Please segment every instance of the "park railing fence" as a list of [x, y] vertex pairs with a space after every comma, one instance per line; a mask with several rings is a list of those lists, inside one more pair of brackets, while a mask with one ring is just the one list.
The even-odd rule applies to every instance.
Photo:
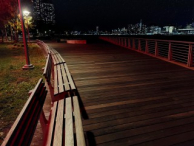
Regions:
[[179, 41], [169, 40], [148, 39], [142, 38], [119, 37], [115, 37], [109, 36], [111, 37], [106, 36], [106, 37], [103, 36], [99, 38], [110, 43], [117, 45], [136, 51], [150, 56], [154, 57], [173, 63], [186, 67], [192, 68], [194, 64], [193, 57], [194, 55], [193, 50], [194, 46], [194, 42]]

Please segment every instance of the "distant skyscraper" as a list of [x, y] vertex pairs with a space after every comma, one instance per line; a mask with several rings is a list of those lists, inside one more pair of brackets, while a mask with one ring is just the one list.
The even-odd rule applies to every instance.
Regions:
[[142, 29], [142, 18], [140, 21], [140, 32]]
[[55, 11], [54, 13], [55, 9], [54, 11], [54, 5], [51, 3], [42, 3], [42, 5], [41, 12], [42, 10], [41, 16], [42, 20], [46, 23], [44, 24], [53, 24], [54, 26], [55, 22]]
[[96, 33], [98, 36], [99, 32], [99, 26], [96, 26]]
[[192, 10], [192, 20], [194, 23], [194, 3], [193, 1]]
[[32, 3], [33, 1], [33, 6], [34, 18], [36, 21], [40, 21], [41, 19], [41, 10], [42, 0], [33, 0]]
[[33, 1], [34, 14], [34, 18], [37, 23], [41, 22], [40, 21], [44, 23], [45, 24], [50, 24], [54, 25], [55, 23], [55, 11], [54, 6], [51, 1], [45, 0], [33, 0], [32, 3]]

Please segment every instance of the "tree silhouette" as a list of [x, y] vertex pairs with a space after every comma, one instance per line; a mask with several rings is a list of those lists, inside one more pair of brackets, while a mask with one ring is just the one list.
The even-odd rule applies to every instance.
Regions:
[[3, 37], [7, 34], [6, 27], [8, 23], [8, 21], [12, 19], [16, 14], [17, 10], [17, 0], [1, 0], [0, 3], [0, 28], [2, 36], [2, 43], [3, 41]]

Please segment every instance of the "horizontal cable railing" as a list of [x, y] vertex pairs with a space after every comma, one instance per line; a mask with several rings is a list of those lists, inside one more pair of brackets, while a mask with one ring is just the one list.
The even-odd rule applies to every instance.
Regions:
[[146, 39], [142, 38], [136, 38], [116, 37], [106, 37], [102, 36], [104, 37], [100, 37], [100, 39], [107, 41], [116, 45], [117, 45], [130, 49], [149, 55], [155, 57], [174, 63], [178, 64], [182, 66], [191, 67], [193, 67], [194, 63], [193, 56], [194, 58], [193, 48], [194, 50], [194, 42], [179, 41], [169, 40]]

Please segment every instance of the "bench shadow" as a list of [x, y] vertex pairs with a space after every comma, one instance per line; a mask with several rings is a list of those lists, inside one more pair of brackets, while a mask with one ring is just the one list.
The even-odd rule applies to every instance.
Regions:
[[73, 81], [76, 88], [75, 93], [78, 98], [79, 103], [81, 112], [81, 114], [84, 120], [85, 120], [89, 119], [88, 115], [85, 109], [85, 107], [82, 100], [76, 85], [72, 75], [71, 76]]
[[[83, 118], [83, 119], [87, 120], [85, 119], [89, 119], [88, 115], [85, 109], [85, 107], [81, 98], [78, 90], [75, 91], [78, 98], [79, 103], [81, 112], [81, 114]], [[76, 88], [77, 90], [77, 87]]]
[[[85, 107], [82, 100], [77, 87], [74, 80], [72, 74], [71, 76], [73, 81], [76, 88], [75, 93], [75, 94], [78, 98], [79, 103], [81, 112], [81, 114], [84, 120], [90, 119], [89, 118], [89, 117], [85, 109]], [[88, 131], [86, 131], [85, 134], [85, 138], [87, 146], [96, 146], [96, 142], [95, 137], [93, 133], [94, 132]]]
[[88, 131], [86, 132], [86, 136], [87, 140], [86, 138], [87, 144], [87, 146], [96, 146], [96, 142], [94, 134], [90, 131]]

